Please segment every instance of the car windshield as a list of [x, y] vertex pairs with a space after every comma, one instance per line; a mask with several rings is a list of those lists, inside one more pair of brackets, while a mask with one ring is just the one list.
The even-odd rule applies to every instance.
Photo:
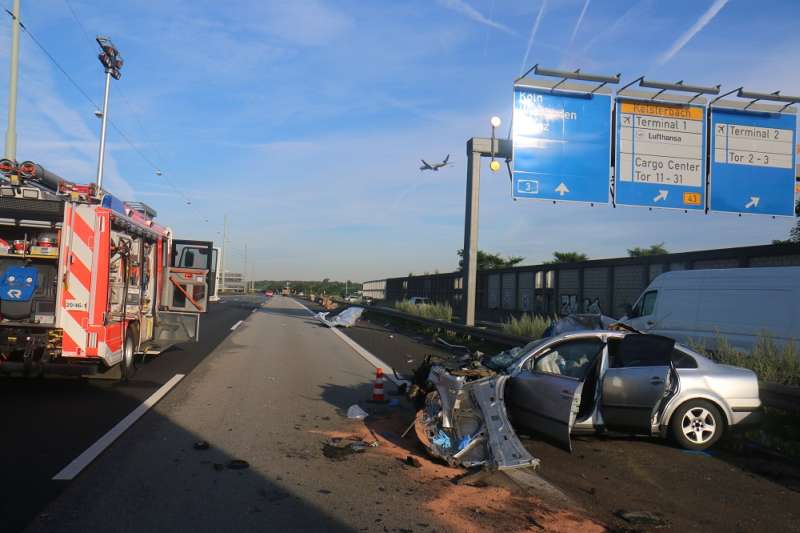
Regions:
[[549, 340], [550, 339], [539, 339], [529, 343], [522, 347], [514, 347], [483, 359], [482, 364], [488, 368], [497, 371], [504, 371], [520, 358], [528, 354]]

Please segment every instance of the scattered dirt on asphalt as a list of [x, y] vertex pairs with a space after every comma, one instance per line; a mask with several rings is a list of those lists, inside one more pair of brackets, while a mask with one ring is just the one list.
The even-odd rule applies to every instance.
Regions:
[[[319, 433], [330, 439], [357, 440], [370, 441], [377, 438], [380, 445], [365, 452], [382, 456], [388, 460], [387, 470], [408, 477], [420, 485], [421, 505], [435, 515], [446, 530], [470, 533], [493, 531], [521, 532], [526, 531], [582, 532], [587, 533], [605, 531], [602, 525], [571, 510], [559, 509], [522, 490], [501, 473], [475, 486], [454, 483], [455, 479], [465, 474], [464, 470], [447, 466], [433, 461], [423, 452], [412, 430], [403, 440], [399, 437], [413, 418], [408, 411], [398, 410], [391, 413], [374, 415], [361, 422], [347, 421], [345, 430]], [[409, 456], [417, 460], [420, 466], [409, 466], [406, 462]], [[359, 460], [355, 457], [347, 460]]]

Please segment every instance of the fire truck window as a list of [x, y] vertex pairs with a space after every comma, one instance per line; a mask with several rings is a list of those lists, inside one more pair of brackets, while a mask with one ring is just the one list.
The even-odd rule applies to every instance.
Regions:
[[194, 285], [192, 292], [192, 299], [197, 302], [201, 302], [205, 297], [205, 287], [201, 285]]
[[172, 258], [175, 262], [174, 266], [185, 268], [208, 269], [210, 264], [209, 257], [210, 255], [206, 249], [192, 246], [178, 244], [176, 247], [176, 258]]
[[[178, 308], [185, 308], [187, 303], [186, 298], [184, 292], [177, 288], [173, 292], [173, 299], [172, 306]], [[185, 290], [188, 288], [184, 285], [179, 286]]]

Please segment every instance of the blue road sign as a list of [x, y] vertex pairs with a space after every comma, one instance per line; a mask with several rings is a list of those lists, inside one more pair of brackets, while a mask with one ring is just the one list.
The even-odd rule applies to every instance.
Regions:
[[625, 205], [696, 210], [704, 210], [706, 185], [705, 110], [704, 106], [666, 103], [617, 98], [616, 114], [615, 204]]
[[760, 111], [746, 111], [730, 108], [712, 107], [711, 115], [710, 210], [740, 213], [754, 213], [781, 216], [794, 216], [795, 205], [796, 117], [794, 113], [772, 113]]
[[556, 91], [546, 88], [514, 86], [512, 197], [517, 198], [529, 198], [549, 200], [607, 203], [609, 198], [611, 96], [607, 94], [592, 94]]

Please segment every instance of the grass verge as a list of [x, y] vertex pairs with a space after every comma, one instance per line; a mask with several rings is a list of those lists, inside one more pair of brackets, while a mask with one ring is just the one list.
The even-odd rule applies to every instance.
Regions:
[[512, 317], [503, 323], [501, 327], [504, 333], [535, 339], [541, 338], [544, 332], [553, 320], [549, 317], [537, 315], [532, 315], [525, 313], [520, 318]]
[[449, 303], [439, 304], [441, 303], [427, 304], [414, 304], [407, 300], [395, 302], [394, 306], [397, 310], [413, 315], [429, 319], [434, 319], [448, 321], [452, 321], [453, 314], [453, 310]]

